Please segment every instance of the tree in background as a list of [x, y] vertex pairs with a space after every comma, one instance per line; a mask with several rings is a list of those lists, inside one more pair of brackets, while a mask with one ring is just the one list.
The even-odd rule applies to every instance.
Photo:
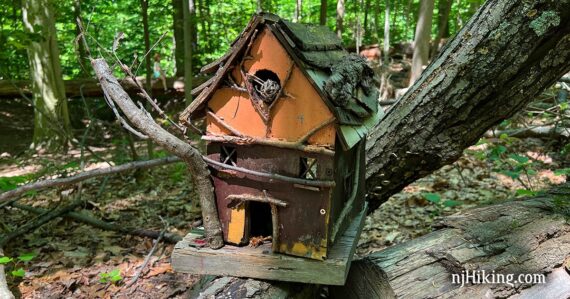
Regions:
[[[192, 42], [188, 42], [184, 44], [184, 65], [185, 101], [188, 106], [192, 101], [192, 97], [191, 93], [192, 87], [192, 50], [193, 45]], [[183, 9], [184, 23], [184, 40], [191, 41], [194, 34], [193, 30], [195, 10], [194, 1], [192, 0], [183, 0], [184, 5]]]
[[295, 10], [294, 21], [298, 23], [299, 22], [301, 21], [302, 15], [302, 0], [296, 0], [296, 5]]
[[428, 64], [430, 44], [431, 27], [434, 5], [434, 0], [421, 0], [419, 13], [414, 40], [414, 49], [412, 61], [412, 68], [410, 82], [410, 86], [418, 79], [422, 72], [424, 66]]
[[320, 7], [319, 24], [322, 25], [326, 25], [327, 11], [327, 0], [321, 0], [320, 3]]
[[338, 0], [337, 3], [337, 12], [336, 25], [336, 29], [337, 35], [341, 38], [342, 38], [343, 26], [343, 21], [345, 13], [345, 9], [344, 0]]
[[184, 74], [184, 25], [183, 0], [172, 0], [172, 11], [174, 40], [175, 46], [174, 44], [175, 67], [176, 71], [175, 72], [175, 77], [182, 77]]
[[24, 30], [30, 35], [39, 34], [39, 38], [31, 40], [27, 48], [30, 68], [30, 76], [32, 84], [34, 109], [34, 130], [32, 147], [53, 150], [65, 149], [71, 131], [67, 103], [61, 69], [56, 35], [55, 20], [50, 1], [44, 0], [22, 0], [22, 11]]

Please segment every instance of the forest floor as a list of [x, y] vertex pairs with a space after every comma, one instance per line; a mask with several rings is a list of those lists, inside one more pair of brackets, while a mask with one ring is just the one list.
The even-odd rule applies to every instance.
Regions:
[[[153, 247], [153, 240], [98, 229], [63, 218], [58, 218], [8, 244], [3, 249], [7, 257], [34, 257], [30, 260], [6, 264], [9, 283], [13, 292], [24, 298], [106, 298], [115, 297], [148, 298], [187, 298], [199, 276], [173, 273], [168, 260], [174, 244], [160, 244], [139, 279], [131, 286], [127, 286]], [[494, 203], [535, 192], [548, 186], [565, 182], [565, 176], [558, 173], [559, 169], [566, 167], [567, 155], [566, 143], [559, 140], [529, 138], [519, 139], [502, 135], [488, 137], [466, 150], [459, 160], [414, 183], [392, 197], [368, 218], [357, 250], [359, 256], [426, 234], [437, 228], [439, 220], [443, 217], [476, 206]], [[170, 232], [183, 236], [195, 225], [200, 217], [200, 209], [184, 164], [179, 163], [143, 171], [93, 179], [82, 184], [83, 211], [96, 218], [123, 226], [162, 231], [167, 221]], [[74, 148], [65, 155], [31, 154], [25, 151], [31, 139], [31, 108], [22, 102], [4, 104], [0, 112], [0, 188], [8, 188], [21, 182], [77, 173], [80, 169], [80, 151]], [[111, 122], [99, 121], [93, 125], [93, 139], [88, 142], [99, 156], [115, 164], [121, 164], [132, 159], [128, 140], [118, 127]], [[17, 202], [39, 208], [52, 208], [63, 205], [79, 193], [76, 187], [70, 196], [66, 188], [29, 193]], [[4, 207], [0, 219], [0, 231], [4, 233], [36, 219], [37, 215], [11, 207]], [[106, 165], [88, 153], [85, 157], [86, 170]], [[500, 127], [537, 121], [523, 115]], [[137, 143], [137, 152], [140, 157], [145, 158], [145, 142]], [[20, 268], [26, 273], [22, 276], [9, 274]], [[166, 155], [161, 150], [156, 155]]]

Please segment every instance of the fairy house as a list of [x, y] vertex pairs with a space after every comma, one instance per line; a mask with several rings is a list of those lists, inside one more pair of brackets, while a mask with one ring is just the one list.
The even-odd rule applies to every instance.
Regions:
[[219, 217], [222, 223], [224, 242], [235, 245], [247, 245], [252, 237], [271, 236], [273, 252], [321, 260], [327, 258], [327, 251], [343, 232], [354, 216], [360, 213], [364, 206], [365, 154], [365, 139], [367, 132], [379, 119], [382, 113], [378, 105], [378, 93], [374, 85], [374, 72], [361, 57], [348, 53], [342, 48], [340, 39], [326, 27], [288, 22], [273, 14], [261, 13], [254, 16], [224, 56], [203, 68], [201, 72], [213, 74], [210, 80], [192, 91], [198, 97], [181, 113], [181, 122], [189, 127], [194, 120], [205, 118], [205, 133], [201, 138], [207, 142], [207, 161], [211, 167]]

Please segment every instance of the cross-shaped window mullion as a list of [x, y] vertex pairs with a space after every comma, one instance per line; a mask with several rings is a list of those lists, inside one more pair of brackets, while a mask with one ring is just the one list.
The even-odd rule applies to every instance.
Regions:
[[312, 171], [312, 167], [316, 164], [316, 160], [312, 160], [311, 162], [306, 161], [308, 160], [303, 160], [304, 168], [305, 166], [305, 171], [302, 176], [302, 177], [306, 177], [310, 179], [314, 179], [316, 178], [316, 174]]
[[231, 150], [227, 150], [229, 149], [225, 147], [222, 147], [222, 149], [225, 155], [225, 158], [223, 162], [221, 163], [228, 164], [229, 164], [228, 161], [234, 166], [236, 166], [236, 164], [232, 159], [232, 158], [235, 154], [236, 150], [235, 148], [231, 148]]

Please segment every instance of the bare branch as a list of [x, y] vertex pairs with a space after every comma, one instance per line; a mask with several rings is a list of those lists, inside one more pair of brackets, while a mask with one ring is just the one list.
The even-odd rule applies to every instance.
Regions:
[[13, 190], [7, 191], [0, 194], [0, 202], [8, 200], [19, 196], [29, 191], [36, 191], [54, 187], [68, 185], [80, 182], [91, 178], [109, 175], [136, 169], [144, 169], [168, 164], [181, 161], [176, 157], [168, 157], [154, 160], [132, 162], [112, 167], [96, 169], [80, 173], [74, 176], [63, 178], [54, 179], [41, 181], [25, 185]]
[[207, 165], [202, 158], [200, 152], [189, 144], [178, 138], [167, 131], [151, 119], [142, 111], [138, 108], [113, 75], [108, 65], [104, 59], [93, 59], [91, 62], [102, 88], [117, 105], [132, 124], [155, 142], [163, 147], [168, 151], [181, 158], [188, 166], [193, 176], [196, 190], [199, 195], [201, 204], [205, 230], [210, 248], [219, 248], [223, 246], [223, 242], [221, 224], [218, 217], [215, 199], [209, 170]]

